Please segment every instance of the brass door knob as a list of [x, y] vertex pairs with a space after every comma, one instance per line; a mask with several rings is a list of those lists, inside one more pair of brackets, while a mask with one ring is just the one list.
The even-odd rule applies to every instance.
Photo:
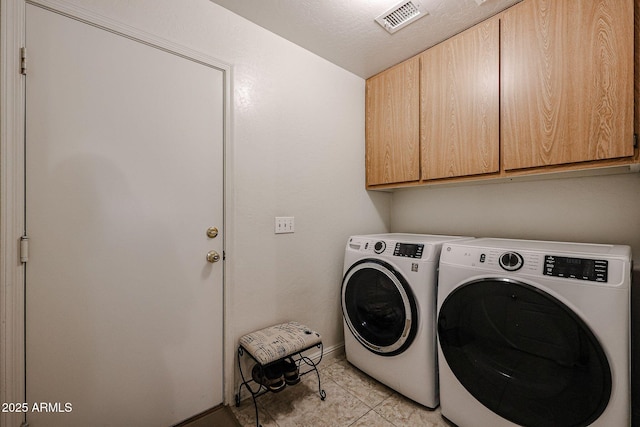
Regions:
[[217, 252], [212, 250], [208, 252], [206, 258], [208, 262], [213, 263], [217, 262], [220, 260], [220, 256]]
[[218, 231], [217, 227], [209, 227], [206, 233], [209, 238], [213, 238], [217, 237], [219, 230]]

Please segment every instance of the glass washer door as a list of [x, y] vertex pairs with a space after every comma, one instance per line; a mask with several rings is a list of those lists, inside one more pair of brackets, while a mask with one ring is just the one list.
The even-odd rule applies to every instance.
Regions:
[[374, 353], [385, 356], [392, 356], [403, 352], [411, 343], [415, 337], [417, 331], [418, 319], [417, 308], [414, 296], [405, 279], [389, 264], [381, 260], [373, 259], [364, 259], [354, 264], [345, 275], [342, 286], [342, 309], [344, 318], [349, 328], [357, 340], [368, 349]]
[[597, 419], [606, 408], [611, 394], [611, 370], [605, 354], [599, 342], [586, 324], [570, 309], [557, 299], [535, 287], [509, 279], [482, 279], [462, 285], [446, 298], [438, 315], [438, 330], [440, 346], [448, 365], [461, 384], [481, 403], [500, 416], [519, 425], [530, 427], [569, 426], [587, 426]]

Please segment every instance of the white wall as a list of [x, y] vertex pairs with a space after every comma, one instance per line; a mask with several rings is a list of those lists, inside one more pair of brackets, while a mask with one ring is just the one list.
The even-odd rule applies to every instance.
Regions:
[[398, 191], [393, 194], [391, 227], [393, 231], [468, 235], [478, 237], [494, 237], [618, 244], [631, 245], [636, 265], [640, 265], [640, 174], [630, 174], [593, 177], [569, 178], [534, 181], [468, 185], [456, 187], [431, 187]]
[[[196, 50], [233, 66], [232, 134], [227, 175], [230, 189], [227, 224], [228, 251], [226, 265], [228, 297], [228, 342], [236, 343], [239, 336], [256, 329], [292, 319], [302, 322], [322, 333], [325, 348], [339, 345], [343, 342], [339, 295], [344, 248], [349, 234], [388, 231], [391, 195], [383, 193], [367, 193], [364, 189], [364, 80], [241, 18], [206, 0], [179, 1], [175, 0], [70, 0], [75, 4], [94, 12]], [[274, 235], [274, 216], [295, 216], [295, 234]], [[235, 348], [226, 348], [226, 373], [233, 373]]]

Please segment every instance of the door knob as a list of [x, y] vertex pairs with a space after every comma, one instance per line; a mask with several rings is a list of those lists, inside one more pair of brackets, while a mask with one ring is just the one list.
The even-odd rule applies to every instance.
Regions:
[[217, 262], [220, 260], [220, 256], [217, 252], [212, 250], [208, 252], [206, 258], [208, 262], [213, 263]]
[[206, 233], [209, 238], [214, 238], [218, 235], [219, 229], [218, 231], [217, 227], [209, 227]]

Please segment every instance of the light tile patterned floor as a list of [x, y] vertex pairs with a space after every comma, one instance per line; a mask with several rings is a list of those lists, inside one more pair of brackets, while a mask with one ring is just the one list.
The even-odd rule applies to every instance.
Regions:
[[[313, 374], [305, 375], [299, 385], [291, 386], [278, 393], [269, 393], [258, 398], [261, 426], [266, 427], [436, 427], [449, 427], [453, 426], [441, 417], [439, 409], [430, 410], [406, 398], [374, 380], [348, 363], [344, 356], [321, 362], [319, 367], [322, 385], [327, 395], [324, 401], [319, 398], [317, 379]], [[243, 427], [255, 427], [255, 414], [252, 398], [242, 400], [239, 408], [231, 407], [234, 414]]]

